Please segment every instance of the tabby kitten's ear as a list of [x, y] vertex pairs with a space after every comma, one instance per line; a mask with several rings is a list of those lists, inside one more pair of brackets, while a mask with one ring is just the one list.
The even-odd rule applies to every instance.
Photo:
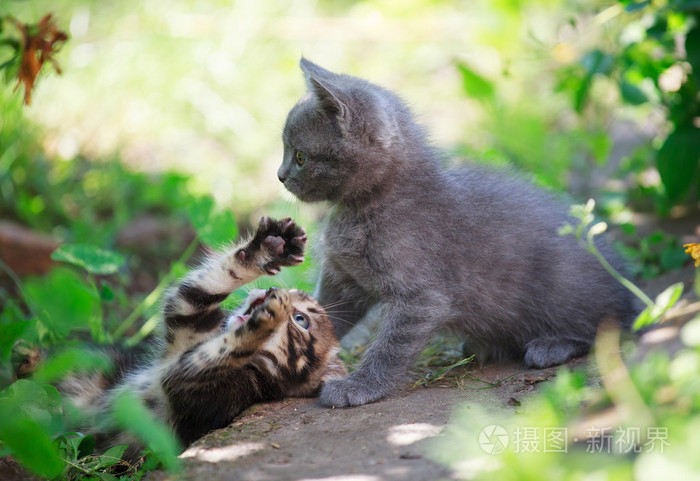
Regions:
[[302, 57], [300, 61], [300, 67], [305, 75], [308, 87], [311, 92], [319, 102], [321, 110], [332, 117], [336, 117], [340, 122], [348, 122], [350, 111], [348, 107], [349, 100], [342, 90], [335, 84], [337, 75], [328, 71], [308, 60]]

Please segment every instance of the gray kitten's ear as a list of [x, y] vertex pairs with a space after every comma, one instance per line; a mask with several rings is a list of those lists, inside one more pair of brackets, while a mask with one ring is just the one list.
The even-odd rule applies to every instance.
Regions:
[[302, 71], [303, 71], [307, 78], [311, 76], [319, 78], [322, 77], [329, 78], [335, 75], [335, 74], [323, 68], [307, 59], [303, 57], [300, 60], [299, 65]]
[[318, 100], [323, 111], [342, 120], [347, 120], [349, 115], [348, 103], [341, 89], [335, 85], [335, 79], [337, 75], [325, 69], [302, 57], [300, 61], [300, 67], [305, 75], [308, 87]]

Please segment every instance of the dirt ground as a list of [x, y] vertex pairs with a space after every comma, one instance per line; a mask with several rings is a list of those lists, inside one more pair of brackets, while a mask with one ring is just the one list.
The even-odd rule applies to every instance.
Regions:
[[[426, 441], [440, 433], [447, 424], [457, 403], [482, 403], [492, 409], [496, 403], [502, 410], [513, 410], [523, 398], [536, 390], [538, 385], [554, 376], [556, 368], [540, 370], [525, 370], [515, 363], [464, 369], [466, 375], [460, 387], [428, 387], [407, 385], [391, 397], [369, 405], [344, 409], [328, 409], [318, 406], [313, 399], [292, 399], [256, 406], [245, 413], [229, 427], [210, 433], [183, 452], [184, 473], [180, 479], [193, 480], [293, 481], [311, 480], [340, 481], [424, 481], [451, 478], [451, 471], [427, 458], [425, 451]], [[160, 471], [149, 476], [149, 480], [177, 479]], [[572, 367], [585, 364], [585, 358], [571, 362]]]

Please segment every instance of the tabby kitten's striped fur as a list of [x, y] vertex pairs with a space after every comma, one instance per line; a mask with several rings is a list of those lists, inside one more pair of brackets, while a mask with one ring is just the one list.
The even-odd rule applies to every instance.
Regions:
[[[125, 356], [119, 356], [115, 378], [109, 379], [102, 375], [74, 375], [64, 380], [57, 388], [81, 411], [94, 415], [94, 425], [104, 424], [105, 414], [120, 393], [127, 390], [139, 396], [157, 417], [170, 425], [184, 446], [212, 430], [227, 426], [237, 414], [254, 403], [279, 399], [289, 396], [315, 396], [325, 380], [343, 376], [347, 372], [337, 356], [339, 346], [330, 321], [320, 304], [302, 291], [281, 289], [252, 290], [244, 305], [232, 312], [224, 312], [219, 306], [232, 291], [265, 274], [276, 275], [281, 267], [302, 263], [306, 233], [289, 218], [278, 222], [263, 217], [253, 238], [207, 260], [202, 266], [192, 271], [167, 295], [163, 311], [165, 334], [162, 355], [147, 364], [123, 368]], [[103, 425], [95, 433], [102, 448], [135, 440], [109, 426]]]

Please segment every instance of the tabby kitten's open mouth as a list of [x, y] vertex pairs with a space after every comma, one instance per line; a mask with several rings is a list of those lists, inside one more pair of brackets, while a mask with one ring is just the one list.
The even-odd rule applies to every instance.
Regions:
[[257, 290], [251, 292], [248, 298], [249, 305], [246, 310], [242, 314], [235, 316], [233, 322], [236, 327], [244, 324], [258, 307], [262, 305], [269, 295], [275, 291], [275, 288], [271, 288], [265, 291]]

